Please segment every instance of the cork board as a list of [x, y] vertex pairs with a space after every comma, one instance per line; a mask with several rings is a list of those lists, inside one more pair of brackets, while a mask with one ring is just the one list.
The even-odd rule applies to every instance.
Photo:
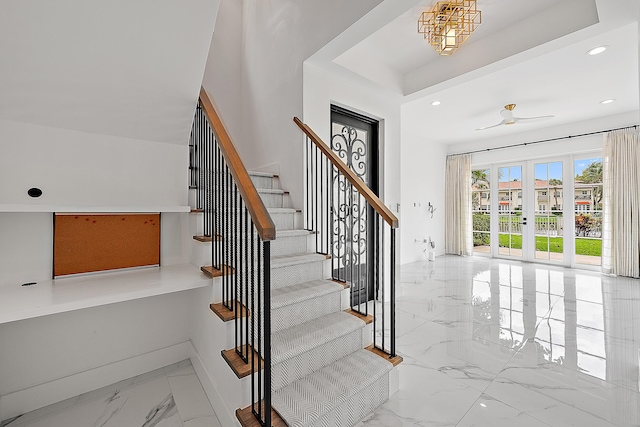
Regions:
[[54, 277], [80, 273], [84, 273], [142, 266], [159, 265], [160, 261], [160, 214], [54, 214], [54, 242], [53, 273]]

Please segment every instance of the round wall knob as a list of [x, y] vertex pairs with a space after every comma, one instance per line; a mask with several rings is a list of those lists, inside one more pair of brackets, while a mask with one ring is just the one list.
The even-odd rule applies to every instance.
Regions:
[[37, 188], [33, 187], [35, 188], [30, 188], [27, 192], [27, 194], [31, 197], [35, 198], [40, 197], [43, 193], [41, 189], [39, 188]]

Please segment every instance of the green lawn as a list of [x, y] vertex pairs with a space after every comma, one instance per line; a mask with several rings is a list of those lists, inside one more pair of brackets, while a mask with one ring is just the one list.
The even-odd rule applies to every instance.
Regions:
[[[576, 254], [580, 255], [601, 256], [602, 242], [598, 239], [576, 238]], [[543, 236], [536, 236], [536, 250], [541, 251], [545, 251], [549, 250], [550, 252], [561, 253], [563, 252], [563, 237], [553, 237], [549, 238], [549, 249], [547, 246], [547, 237]], [[499, 234], [499, 247], [510, 247], [514, 249], [522, 249], [522, 235]], [[509, 236], [511, 236], [511, 245], [509, 245]]]

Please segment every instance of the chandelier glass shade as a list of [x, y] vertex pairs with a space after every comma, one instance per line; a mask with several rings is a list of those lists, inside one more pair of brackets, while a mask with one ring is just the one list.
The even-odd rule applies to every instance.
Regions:
[[428, 11], [422, 13], [418, 21], [418, 32], [424, 35], [424, 37], [435, 49], [441, 55], [451, 55], [469, 36], [481, 23], [481, 12], [477, 9], [476, 0], [455, 0], [451, 1], [440, 1]]

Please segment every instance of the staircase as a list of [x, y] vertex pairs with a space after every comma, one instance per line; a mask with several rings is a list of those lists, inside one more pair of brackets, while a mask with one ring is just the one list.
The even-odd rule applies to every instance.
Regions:
[[342, 284], [329, 279], [330, 262], [325, 255], [315, 253], [313, 232], [293, 228], [296, 210], [283, 208], [283, 196], [274, 197], [273, 182], [275, 177], [249, 172], [276, 225], [277, 237], [272, 243], [271, 269], [272, 369], [273, 408], [288, 425], [293, 427], [322, 426], [351, 426], [389, 398], [389, 373], [393, 366], [389, 361], [364, 348], [370, 344], [372, 331], [365, 320], [342, 309], [348, 305], [349, 290]]
[[[402, 359], [395, 355], [394, 315], [376, 317], [376, 313], [394, 313], [393, 250], [390, 264], [391, 306], [385, 296], [386, 289], [384, 268], [376, 268], [376, 298], [368, 297], [354, 306], [348, 280], [331, 279], [336, 267], [322, 242], [328, 241], [329, 214], [304, 221], [308, 229], [303, 229], [301, 211], [286, 207], [287, 193], [281, 189], [277, 176], [260, 172], [246, 172], [206, 94], [203, 90], [191, 136], [211, 133], [215, 148], [192, 148], [192, 154], [203, 151], [192, 169], [198, 175], [196, 215], [203, 218], [203, 231], [194, 230], [194, 245], [206, 245], [205, 256], [191, 262], [213, 260], [213, 265], [202, 265], [202, 271], [212, 277], [222, 277], [214, 285], [214, 300], [210, 307], [220, 320], [228, 323], [227, 336], [233, 338], [233, 349], [221, 348], [222, 356], [232, 370], [248, 387], [242, 385], [252, 404], [235, 412], [242, 426], [351, 426], [389, 398], [391, 371]], [[357, 209], [372, 197], [378, 205], [373, 207], [396, 221], [392, 228], [397, 227], [397, 220], [375, 196], [364, 195]], [[366, 191], [355, 187], [365, 185], [349, 176], [351, 191]], [[378, 247], [385, 247], [383, 236], [375, 250], [377, 260], [385, 261]], [[390, 248], [394, 247], [395, 234], [392, 229]], [[329, 202], [316, 202], [327, 207]], [[216, 131], [209, 130], [209, 122]]]

